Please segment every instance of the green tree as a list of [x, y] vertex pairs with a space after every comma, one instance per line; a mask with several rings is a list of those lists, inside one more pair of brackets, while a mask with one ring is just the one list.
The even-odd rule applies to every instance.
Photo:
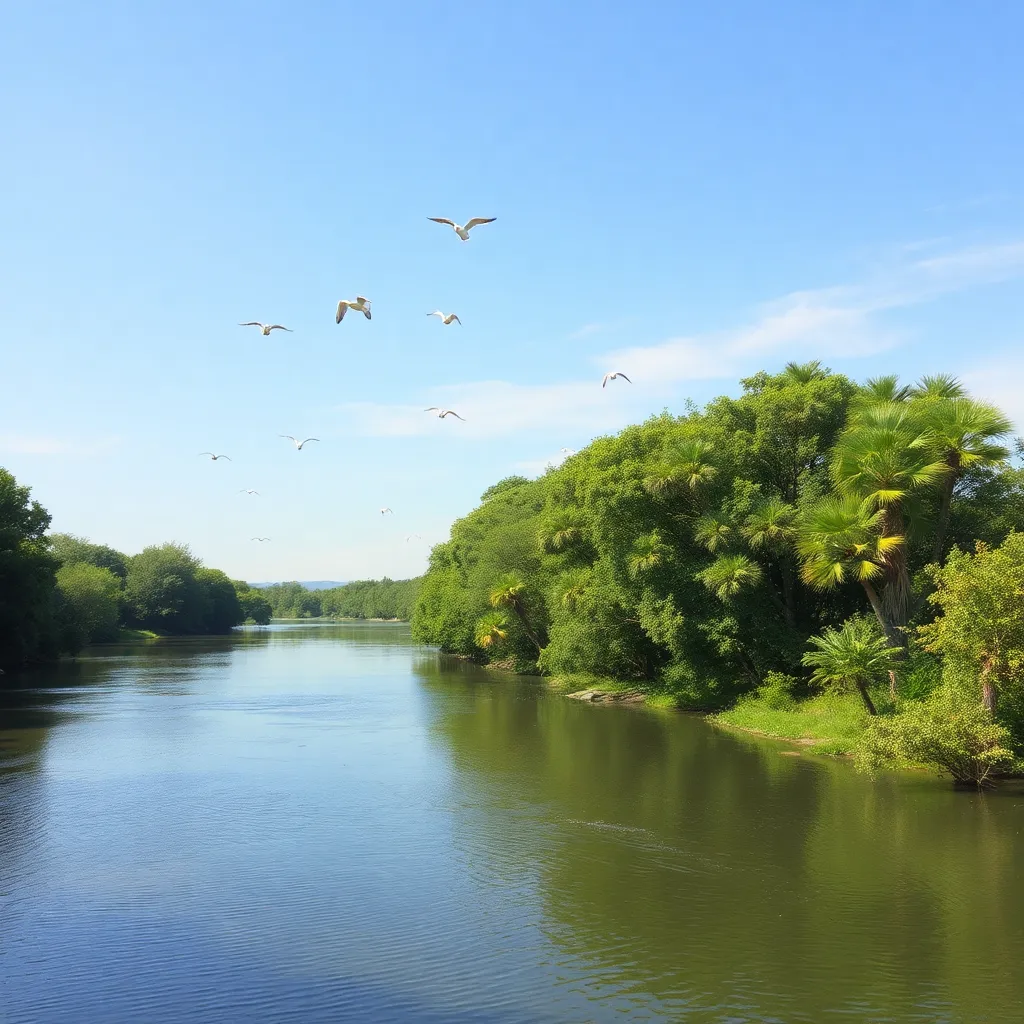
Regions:
[[500, 645], [502, 641], [506, 640], [508, 635], [508, 623], [506, 618], [501, 612], [493, 611], [484, 615], [477, 623], [475, 630], [474, 640], [477, 646], [483, 650], [487, 651]]
[[269, 624], [273, 615], [273, 609], [270, 602], [261, 590], [251, 587], [247, 583], [240, 581], [233, 581], [244, 622], [252, 622], [257, 625], [265, 625]]
[[30, 488], [19, 485], [12, 474], [0, 467], [0, 668], [13, 668], [35, 660], [55, 656], [60, 646], [55, 615], [55, 577], [58, 561], [48, 552], [44, 534], [51, 520], [48, 512], [31, 497]]
[[65, 613], [76, 638], [80, 638], [79, 644], [111, 642], [118, 638], [121, 587], [120, 580], [111, 570], [99, 567], [84, 561], [64, 565], [56, 572], [56, 584], [65, 604]]
[[760, 567], [745, 555], [738, 553], [719, 556], [711, 565], [697, 574], [696, 578], [722, 601], [727, 602], [741, 593], [758, 585], [762, 580], [762, 573]]
[[503, 575], [491, 591], [489, 597], [489, 604], [496, 609], [506, 609], [512, 612], [520, 623], [524, 631], [536, 648], [539, 655], [543, 648], [543, 644], [540, 634], [530, 625], [527, 598], [527, 583], [515, 572]]
[[200, 633], [204, 631], [205, 595], [203, 585], [196, 576], [201, 564], [184, 545], [168, 543], [163, 545], [148, 547], [130, 560], [125, 590], [125, 603], [131, 622], [144, 628], [173, 633]]
[[820, 636], [811, 637], [809, 642], [814, 649], [803, 655], [803, 664], [813, 669], [811, 679], [814, 683], [854, 690], [859, 694], [869, 714], [875, 716], [876, 710], [868, 689], [892, 670], [899, 649], [890, 647], [884, 636], [878, 634], [867, 620], [858, 618], [849, 620], [839, 629], [828, 629]]
[[1017, 703], [1024, 700], [1024, 534], [1012, 534], [996, 549], [979, 542], [973, 555], [954, 549], [943, 567], [930, 567], [936, 589], [929, 595], [929, 600], [941, 613], [934, 621], [918, 628], [926, 649], [942, 655], [947, 666], [961, 671], [980, 685], [983, 706], [994, 716], [997, 712], [1001, 690], [1009, 690]]
[[234, 627], [245, 620], [235, 587], [231, 580], [220, 570], [201, 567], [195, 570], [195, 577], [202, 590], [202, 632], [209, 634], [227, 634]]
[[118, 579], [119, 587], [123, 587], [127, 576], [128, 556], [106, 545], [95, 544], [83, 538], [64, 533], [50, 535], [51, 550], [64, 566], [83, 563], [110, 570]]

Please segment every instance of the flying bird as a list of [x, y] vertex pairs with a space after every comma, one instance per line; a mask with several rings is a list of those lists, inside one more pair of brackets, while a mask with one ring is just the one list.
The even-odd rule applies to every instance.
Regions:
[[300, 442], [298, 439], [291, 435], [279, 435], [280, 437], [292, 440], [296, 450], [301, 450], [305, 444], [311, 441], [319, 441], [320, 439], [313, 437], [306, 438]]
[[219, 459], [225, 459], [228, 461], [234, 461], [225, 455], [221, 455], [215, 454], [211, 452], [204, 452], [202, 453], [197, 453], [201, 456], [208, 456], [215, 461]]
[[464, 241], [469, 241], [469, 231], [478, 225], [490, 223], [496, 220], [496, 218], [473, 218], [464, 225], [460, 225], [447, 218], [430, 217], [428, 219], [434, 222], [451, 226], [457, 235]]
[[604, 388], [609, 380], [613, 380], [620, 377], [630, 383], [632, 382], [625, 374], [620, 371], [610, 372], [605, 374], [602, 383], [602, 387]]
[[409, 534], [405, 539], [407, 543], [413, 538], [422, 539], [422, 536], [418, 534]]
[[356, 300], [342, 300], [338, 303], [336, 315], [336, 323], [340, 324], [344, 318], [347, 311], [351, 309], [357, 312], [362, 312], [367, 319], [371, 320], [371, 311], [370, 309], [371, 301], [361, 296], [357, 296]]
[[444, 409], [437, 407], [429, 407], [423, 411], [437, 411], [438, 417], [442, 419], [450, 415], [455, 417], [461, 421], [465, 422], [464, 418], [452, 410]]
[[238, 324], [241, 326], [256, 326], [260, 328], [263, 335], [268, 336], [272, 330], [279, 329], [291, 332], [291, 330], [282, 325], [276, 324], [268, 325], [258, 322], [247, 322]]
[[266, 542], [272, 539], [268, 537], [252, 537], [250, 540], [260, 542]]
[[438, 316], [444, 325], [450, 325], [453, 321], [458, 322], [461, 326], [461, 319], [454, 313], [445, 314], [440, 310], [435, 310], [434, 312], [426, 314], [428, 316]]
[[393, 511], [389, 507], [385, 507], [380, 509], [380, 514], [384, 515], [385, 514], [393, 514]]
[[258, 490], [252, 489], [240, 489], [238, 493], [245, 493], [248, 495], [259, 495]]

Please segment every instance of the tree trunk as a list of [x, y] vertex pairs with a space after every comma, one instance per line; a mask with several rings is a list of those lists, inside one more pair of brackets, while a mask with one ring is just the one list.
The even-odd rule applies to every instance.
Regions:
[[942, 487], [939, 516], [936, 525], [936, 532], [932, 554], [932, 561], [941, 564], [945, 542], [951, 516], [951, 504], [956, 483], [960, 473], [959, 466], [950, 465], [950, 470], [943, 482]]
[[538, 655], [542, 652], [543, 647], [538, 636], [531, 628], [527, 621], [524, 613], [517, 603], [513, 603], [512, 608], [527, 635], [535, 645], [538, 651]]
[[876, 716], [877, 712], [866, 686], [863, 681], [858, 680], [856, 684], [857, 689], [861, 697], [870, 716]]
[[982, 700], [983, 704], [992, 715], [995, 716], [998, 694], [995, 681], [992, 675], [993, 662], [991, 658], [987, 658], [984, 663], [982, 670], [981, 680], [982, 684]]
[[890, 684], [890, 695], [894, 702], [898, 699], [896, 679], [896, 674], [893, 670], [889, 670], [888, 673]]
[[[887, 583], [883, 595], [883, 600], [889, 614], [889, 618], [898, 626], [906, 625], [909, 616], [910, 596], [910, 581], [907, 561], [906, 542], [896, 548], [886, 557]], [[894, 503], [884, 508], [881, 533], [883, 537], [906, 536], [906, 531], [902, 510], [898, 504]]]
[[862, 580], [862, 585], [867, 595], [877, 619], [885, 635], [891, 646], [901, 652], [898, 656], [901, 660], [906, 656], [907, 648], [907, 642], [903, 634], [892, 625], [885, 613], [878, 595], [870, 581]]

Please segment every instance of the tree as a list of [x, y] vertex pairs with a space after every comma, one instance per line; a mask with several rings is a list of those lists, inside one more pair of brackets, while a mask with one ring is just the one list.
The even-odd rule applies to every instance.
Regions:
[[48, 551], [44, 536], [50, 522], [49, 513], [37, 502], [31, 499], [30, 488], [18, 485], [12, 474], [0, 467], [0, 668], [13, 668], [35, 660], [54, 656], [58, 652], [59, 640], [55, 618], [55, 576], [58, 562]]
[[50, 549], [63, 565], [72, 565], [78, 563], [84, 563], [110, 570], [118, 579], [119, 587], [123, 587], [127, 574], [128, 556], [106, 545], [94, 544], [83, 538], [64, 533], [50, 535]]
[[114, 641], [118, 638], [121, 586], [119, 578], [110, 570], [81, 561], [63, 566], [56, 572], [56, 583], [65, 605], [65, 614], [75, 636], [81, 638], [79, 645]]
[[812, 668], [811, 682], [855, 690], [860, 696], [869, 714], [875, 716], [876, 709], [869, 692], [869, 687], [892, 670], [894, 659], [900, 652], [898, 648], [890, 647], [885, 637], [878, 634], [867, 620], [859, 618], [849, 620], [838, 630], [829, 628], [822, 635], [809, 638], [813, 649], [802, 657], [803, 664]]
[[232, 581], [240, 607], [243, 622], [252, 622], [257, 625], [265, 625], [269, 624], [273, 615], [273, 609], [270, 602], [261, 590], [249, 586], [245, 581]]
[[[936, 400], [928, 396], [926, 391], [926, 396], [918, 400], [922, 407], [920, 416], [923, 432], [917, 443], [945, 465], [947, 470], [940, 486], [940, 509], [933, 542], [932, 560], [939, 563], [944, 552], [955, 490], [966, 470], [996, 465], [1004, 461], [1010, 450], [995, 442], [995, 438], [1007, 436], [1012, 430], [1012, 423], [996, 407], [964, 397], [958, 397]], [[951, 383], [947, 380], [945, 391], [956, 394]]]
[[516, 573], [506, 573], [498, 582], [489, 594], [489, 604], [496, 609], [508, 609], [516, 616], [530, 640], [536, 646], [538, 654], [543, 650], [543, 644], [539, 635], [531, 626], [527, 614], [525, 581]]
[[125, 602], [131, 621], [144, 628], [175, 633], [201, 633], [204, 629], [205, 602], [203, 586], [196, 576], [200, 563], [184, 545], [170, 543], [148, 547], [130, 560], [125, 590]]
[[797, 548], [802, 560], [801, 577], [806, 584], [819, 591], [831, 590], [848, 581], [858, 582], [864, 590], [878, 621], [891, 647], [905, 649], [907, 641], [894, 625], [883, 606], [874, 584], [883, 577], [892, 551], [904, 543], [902, 536], [882, 536], [879, 530], [881, 510], [871, 512], [864, 502], [852, 496], [830, 496], [822, 499], [805, 511], [801, 518], [798, 530]]
[[982, 702], [993, 716], [997, 713], [1000, 689], [1013, 688], [1016, 698], [1024, 697], [1024, 534], [1012, 534], [996, 549], [979, 542], [973, 555], [954, 549], [943, 567], [931, 566], [931, 574], [936, 588], [927, 599], [942, 612], [934, 621], [918, 628], [926, 649], [942, 655], [948, 667], [961, 670], [980, 686]]
[[210, 634], [227, 634], [234, 627], [245, 620], [235, 587], [230, 579], [220, 570], [201, 567], [196, 570], [195, 576], [202, 589], [202, 632]]
[[506, 618], [501, 612], [493, 611], [486, 614], [478, 621], [475, 631], [474, 640], [477, 646], [486, 651], [504, 641], [508, 635], [508, 623]]
[[721, 600], [727, 602], [745, 590], [755, 587], [762, 581], [761, 568], [744, 554], [727, 554], [720, 556], [708, 567], [698, 573], [696, 578], [701, 582]]
[[654, 495], [678, 491], [697, 492], [715, 480], [719, 471], [710, 459], [713, 449], [712, 445], [698, 439], [669, 446], [663, 461], [644, 479], [643, 486]]

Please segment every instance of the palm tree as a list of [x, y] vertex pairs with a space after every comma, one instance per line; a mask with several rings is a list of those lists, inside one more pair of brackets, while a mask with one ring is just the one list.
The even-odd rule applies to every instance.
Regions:
[[796, 620], [795, 595], [796, 590], [794, 568], [791, 552], [796, 535], [797, 511], [795, 507], [774, 496], [767, 499], [747, 516], [740, 532], [754, 552], [771, 551], [778, 555], [783, 594], [782, 609], [786, 624], [794, 627]]
[[809, 643], [816, 649], [803, 654], [802, 663], [813, 668], [811, 681], [826, 685], [836, 685], [855, 689], [860, 695], [869, 714], [873, 716], [877, 713], [867, 687], [886, 673], [891, 673], [894, 660], [901, 652], [890, 646], [885, 637], [878, 635], [867, 621], [860, 618], [846, 621], [839, 630], [829, 628], [820, 636], [810, 638]]
[[762, 572], [759, 566], [744, 554], [725, 554], [719, 556], [711, 565], [697, 573], [696, 577], [723, 602], [727, 602], [743, 591], [759, 584], [762, 579]]
[[706, 515], [697, 520], [694, 527], [694, 539], [709, 551], [713, 553], [726, 547], [730, 540], [733, 530], [732, 526], [722, 517], [714, 515]]
[[1010, 456], [1009, 450], [993, 440], [1011, 434], [1013, 424], [995, 407], [966, 397], [953, 397], [945, 400], [922, 400], [921, 422], [924, 430], [917, 442], [918, 446], [943, 463], [948, 468], [940, 486], [940, 507], [931, 559], [936, 562], [941, 561], [950, 519], [953, 494], [957, 483], [968, 468], [997, 465]]
[[875, 588], [875, 582], [884, 578], [894, 552], [903, 547], [905, 537], [898, 535], [882, 535], [881, 529], [882, 510], [870, 510], [866, 503], [851, 495], [826, 497], [803, 512], [798, 529], [797, 550], [802, 560], [801, 577], [809, 586], [821, 591], [830, 590], [848, 581], [859, 582], [891, 647], [905, 649], [906, 641], [890, 619]]
[[560, 552], [574, 546], [585, 538], [585, 531], [581, 525], [571, 519], [567, 519], [548, 524], [538, 532], [538, 543], [542, 550], [548, 553]]
[[[871, 510], [881, 513], [878, 521], [882, 537], [904, 537], [906, 533], [906, 506], [917, 492], [937, 484], [948, 471], [948, 465], [919, 443], [921, 432], [910, 407], [905, 402], [889, 401], [866, 406], [860, 409], [852, 425], [840, 436], [833, 455], [832, 476], [840, 492], [863, 500]], [[889, 548], [886, 554], [886, 604], [894, 620], [901, 625], [906, 622], [909, 607], [910, 585], [905, 546], [901, 543]]]
[[502, 576], [489, 596], [489, 604], [496, 609], [508, 609], [517, 617], [527, 635], [536, 647], [539, 654], [544, 648], [540, 638], [530, 625], [527, 617], [526, 600], [526, 583], [516, 572], [510, 572]]
[[554, 593], [557, 603], [571, 612], [577, 611], [586, 598], [590, 576], [590, 569], [584, 569], [568, 573], [559, 579]]
[[956, 376], [946, 374], [924, 375], [918, 383], [910, 389], [910, 397], [916, 400], [925, 399], [954, 399], [967, 397], [966, 389]]
[[475, 628], [474, 640], [477, 646], [484, 650], [487, 650], [507, 638], [507, 620], [501, 612], [490, 612], [481, 617]]
[[637, 579], [663, 563], [667, 559], [668, 552], [657, 532], [653, 532], [637, 537], [634, 542], [633, 550], [629, 557], [627, 565], [630, 578]]
[[643, 486], [649, 493], [657, 495], [682, 490], [693, 492], [699, 491], [716, 478], [718, 470], [709, 460], [713, 447], [706, 442], [698, 440], [674, 445], [667, 451], [665, 459], [644, 479]]
[[818, 379], [824, 379], [829, 371], [823, 369], [819, 360], [815, 360], [800, 364], [794, 361], [788, 362], [784, 369], [784, 375], [796, 383], [805, 384]]

